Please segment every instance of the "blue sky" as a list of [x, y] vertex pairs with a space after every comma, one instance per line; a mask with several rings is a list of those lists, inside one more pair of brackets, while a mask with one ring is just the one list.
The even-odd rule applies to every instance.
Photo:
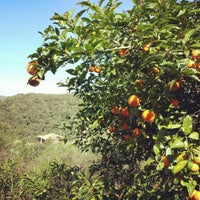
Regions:
[[[46, 76], [46, 80], [41, 82], [41, 84], [37, 87], [33, 87], [26, 84], [30, 76], [29, 75], [26, 70], [26, 63], [31, 60], [27, 58], [28, 55], [34, 53], [37, 48], [42, 45], [42, 38], [38, 31], [42, 31], [51, 23], [50, 19], [54, 14], [56, 12], [61, 14], [68, 10], [75, 8], [77, 10], [81, 8], [76, 4], [78, 0], [0, 0], [0, 63], [0, 95], [10, 96], [22, 93], [65, 93], [67, 92], [66, 88], [59, 88], [56, 84], [57, 82], [64, 81], [67, 75], [65, 72], [66, 68], [62, 68], [54, 75], [49, 72]], [[124, 10], [132, 8], [132, 0], [125, 0], [120, 8]], [[98, 0], [93, 0], [93, 2], [98, 2]]]

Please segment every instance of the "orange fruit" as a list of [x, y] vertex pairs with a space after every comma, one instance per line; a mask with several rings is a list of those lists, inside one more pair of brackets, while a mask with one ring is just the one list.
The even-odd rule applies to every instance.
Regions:
[[37, 70], [38, 61], [37, 60], [33, 60], [33, 61], [28, 62], [26, 68], [29, 74], [30, 74], [34, 76], [36, 74]]
[[121, 108], [120, 113], [121, 116], [124, 117], [128, 117], [129, 115], [128, 108], [126, 106], [125, 108]]
[[189, 68], [195, 68], [196, 66], [195, 61], [191, 60], [190, 60], [187, 66]]
[[128, 49], [124, 48], [125, 49], [120, 49], [119, 52], [120, 57], [122, 57], [128, 55]]
[[126, 130], [128, 127], [128, 123], [124, 122], [120, 127], [122, 130]]
[[192, 159], [196, 164], [200, 165], [200, 156], [196, 157], [196, 156], [192, 158], [194, 159]]
[[151, 44], [151, 43], [147, 44], [144, 44], [142, 48], [144, 52], [145, 50], [145, 52], [149, 51]]
[[116, 114], [118, 110], [118, 107], [116, 106], [112, 108], [111, 112], [112, 114]]
[[193, 199], [195, 192], [196, 194], [196, 190], [195, 190], [190, 194], [188, 195], [190, 200], [194, 200], [194, 197]]
[[179, 106], [179, 102], [176, 98], [172, 98], [170, 101], [170, 102], [174, 107], [178, 107]]
[[141, 130], [138, 128], [134, 128], [132, 132], [134, 134], [132, 135], [139, 136], [141, 134]]
[[200, 51], [198, 50], [192, 50], [191, 53], [192, 60], [193, 58], [195, 60], [200, 58]]
[[125, 136], [125, 140], [128, 141], [130, 140], [130, 137], [127, 133]]
[[162, 159], [161, 159], [165, 166], [165, 167], [169, 167], [170, 166], [170, 162], [168, 160], [167, 156], [163, 156]]
[[40, 81], [37, 76], [32, 77], [30, 80], [29, 78], [28, 84], [34, 87], [39, 85], [40, 83]]
[[101, 68], [100, 66], [96, 66], [94, 69], [94, 70], [96, 73], [100, 73], [102, 69]]
[[200, 200], [200, 191], [197, 191], [195, 190], [193, 197], [194, 200]]
[[157, 74], [161, 73], [160, 72], [160, 69], [156, 67], [154, 67], [151, 69], [152, 73]]
[[198, 172], [199, 170], [199, 165], [198, 164], [191, 161], [187, 163], [189, 164], [187, 165], [189, 170], [191, 170], [193, 172]]
[[155, 119], [155, 113], [152, 111], [148, 110], [144, 110], [142, 113], [142, 115], [141, 115], [143, 120], [150, 123], [154, 121]]
[[114, 126], [110, 126], [109, 129], [109, 130], [112, 134], [113, 131], [114, 133], [115, 131], [116, 130]]
[[172, 86], [169, 82], [169, 86], [171, 86], [170, 89], [172, 91], [177, 91], [180, 87], [180, 82], [179, 81], [175, 81]]
[[200, 191], [194, 190], [192, 194], [189, 194], [189, 199], [192, 200], [200, 200]]
[[91, 66], [88, 68], [89, 73], [90, 72], [94, 72], [95, 71], [95, 67]]
[[136, 95], [131, 95], [128, 99], [128, 105], [131, 107], [135, 107], [139, 106], [140, 102], [140, 100], [138, 96]]
[[136, 83], [138, 87], [142, 88], [143, 86], [143, 80], [142, 79], [138, 79], [134, 82]]

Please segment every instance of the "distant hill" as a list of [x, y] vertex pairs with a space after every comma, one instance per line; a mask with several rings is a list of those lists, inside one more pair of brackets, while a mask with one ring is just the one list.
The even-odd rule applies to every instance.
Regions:
[[52, 94], [19, 94], [14, 96], [4, 98], [0, 97], [1, 98], [0, 105], [0, 139], [5, 136], [9, 136], [14, 137], [19, 139], [24, 138], [30, 139], [35, 137], [36, 135], [40, 135], [45, 134], [51, 132], [58, 133], [61, 131], [56, 128], [55, 130], [55, 125], [60, 125], [64, 121], [68, 122], [68, 117], [74, 117], [79, 108], [78, 104], [80, 103], [80, 100], [72, 94], [64, 94], [60, 95]]

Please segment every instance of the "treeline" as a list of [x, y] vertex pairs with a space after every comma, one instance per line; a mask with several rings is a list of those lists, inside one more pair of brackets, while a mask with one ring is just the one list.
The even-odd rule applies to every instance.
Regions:
[[[27, 137], [31, 135], [35, 136], [39, 134], [47, 133], [53, 129], [54, 125], [61, 123], [61, 121], [66, 121], [66, 118], [74, 116], [78, 109], [78, 105], [81, 101], [79, 99], [73, 96], [73, 94], [60, 95], [48, 94], [21, 94], [14, 96], [0, 99], [0, 134], [16, 133], [18, 136]], [[59, 131], [55, 129], [54, 132]]]

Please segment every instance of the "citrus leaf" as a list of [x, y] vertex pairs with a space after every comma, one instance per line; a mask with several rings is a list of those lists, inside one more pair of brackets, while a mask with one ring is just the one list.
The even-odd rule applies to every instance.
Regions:
[[160, 154], [160, 150], [155, 144], [153, 148], [155, 154], [158, 155]]
[[190, 134], [192, 130], [192, 118], [188, 115], [184, 118], [183, 123], [182, 131], [187, 135]]
[[178, 173], [179, 172], [186, 166], [188, 161], [186, 160], [182, 160], [184, 161], [180, 161], [177, 165], [174, 166], [173, 170], [172, 170], [174, 174]]
[[173, 149], [178, 148], [184, 148], [185, 147], [185, 143], [180, 139], [176, 139], [171, 145], [170, 147]]
[[199, 133], [197, 132], [193, 132], [191, 133], [190, 133], [189, 137], [190, 139], [199, 140]]
[[185, 35], [185, 38], [183, 40], [184, 45], [186, 42], [190, 40], [191, 36], [199, 29], [190, 29], [192, 30], [188, 30]]
[[176, 129], [181, 127], [181, 124], [174, 124], [170, 121], [167, 125], [160, 125], [159, 128], [172, 129]]
[[149, 158], [145, 161], [141, 163], [141, 170], [144, 170], [144, 168], [154, 162], [154, 159], [150, 157], [151, 158]]

